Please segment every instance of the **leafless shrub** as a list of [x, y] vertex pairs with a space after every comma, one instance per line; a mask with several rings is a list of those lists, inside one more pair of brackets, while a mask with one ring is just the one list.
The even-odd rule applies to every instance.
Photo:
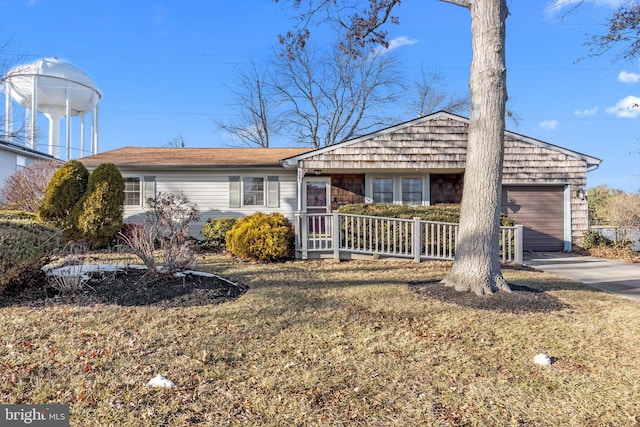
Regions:
[[75, 264], [68, 265], [48, 277], [49, 285], [63, 294], [71, 294], [81, 292], [87, 286], [88, 277], [83, 270], [83, 264], [77, 260]]
[[[156, 199], [149, 201], [150, 209], [147, 213], [147, 220], [145, 226], [132, 229], [130, 237], [120, 233], [120, 237], [127, 247], [142, 260], [147, 267], [149, 276], [161, 273], [172, 273], [186, 269], [195, 265], [196, 255], [188, 242], [188, 223], [199, 220], [199, 213], [196, 207], [190, 204], [189, 200], [182, 194], [178, 196], [173, 194], [160, 193]], [[156, 249], [159, 250], [163, 265], [158, 267], [155, 254]]]
[[156, 235], [153, 228], [146, 226], [132, 229], [129, 235], [127, 235], [120, 233], [120, 238], [131, 251], [142, 260], [143, 264], [147, 267], [149, 272], [155, 272], [157, 268], [154, 254], [155, 248]]
[[36, 213], [43, 201], [47, 186], [51, 178], [60, 164], [54, 161], [39, 161], [30, 165], [23, 169], [17, 171], [8, 177], [4, 185], [0, 191], [0, 201], [3, 201], [5, 208], [17, 210], [22, 210]]

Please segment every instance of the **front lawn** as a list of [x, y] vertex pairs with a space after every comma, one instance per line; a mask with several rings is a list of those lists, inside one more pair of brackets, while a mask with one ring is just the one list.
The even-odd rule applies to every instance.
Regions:
[[[120, 304], [90, 303], [91, 298], [5, 302], [0, 307], [0, 402], [5, 403], [70, 403], [71, 425], [103, 426], [214, 425], [337, 426], [341, 425], [474, 426], [501, 425], [597, 425], [632, 426], [640, 424], [640, 304], [597, 291], [545, 273], [523, 269], [504, 269], [508, 282], [547, 291], [543, 293], [527, 293], [521, 304], [491, 302], [477, 303], [477, 298], [456, 298], [453, 302], [432, 285], [446, 274], [449, 263], [321, 262], [293, 262], [278, 264], [258, 264], [235, 261], [225, 256], [206, 256], [204, 269], [250, 287], [247, 293], [226, 303], [173, 308]], [[177, 387], [168, 390], [144, 387], [158, 373], [173, 381]], [[535, 365], [533, 359], [539, 353], [547, 353], [555, 362], [549, 366]]]

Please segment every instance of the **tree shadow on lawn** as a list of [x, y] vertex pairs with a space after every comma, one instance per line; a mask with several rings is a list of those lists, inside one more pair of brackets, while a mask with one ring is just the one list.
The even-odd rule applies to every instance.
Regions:
[[[439, 283], [450, 267], [451, 262], [438, 262], [433, 272], [426, 263], [416, 264], [401, 262], [359, 261], [352, 260], [339, 262], [313, 261], [300, 261], [289, 264], [269, 265], [265, 267], [269, 274], [279, 278], [286, 277], [286, 283], [270, 282], [257, 270], [244, 276], [252, 286], [261, 288], [284, 285], [298, 291], [296, 297], [304, 298], [304, 290], [350, 286], [371, 286], [377, 279], [381, 285], [407, 285], [409, 289], [425, 297], [466, 307], [508, 313], [531, 313], [538, 312], [547, 313], [563, 310], [571, 307], [547, 292], [557, 290], [575, 290], [593, 292], [600, 292], [582, 284], [551, 276], [539, 270], [525, 266], [505, 264], [502, 268], [508, 278], [513, 292], [497, 292], [496, 294], [479, 297], [472, 293], [456, 291]], [[399, 270], [410, 273], [396, 276], [393, 272]], [[352, 269], [351, 274], [345, 275], [342, 271]], [[425, 277], [421, 280], [411, 280], [412, 276], [417, 278]], [[289, 290], [287, 299], [294, 297]], [[315, 299], [308, 304], [317, 305]]]
[[[349, 286], [370, 286], [378, 280], [381, 285], [406, 285], [413, 291], [422, 296], [467, 307], [493, 311], [517, 313], [558, 311], [569, 307], [545, 291], [565, 289], [598, 291], [577, 283], [540, 277], [544, 272], [527, 267], [504, 265], [503, 270], [524, 270], [531, 274], [517, 285], [512, 285], [514, 292], [499, 292], [493, 295], [479, 297], [472, 293], [456, 291], [439, 283], [448, 268], [438, 265], [435, 272], [425, 264], [387, 263], [371, 261], [345, 261], [338, 263], [328, 263], [321, 261], [276, 264], [256, 264], [252, 271], [234, 271], [233, 264], [209, 266], [229, 278], [259, 288], [273, 288], [274, 292], [271, 298], [298, 299], [298, 305], [313, 307], [323, 306], [323, 296], [306, 291]], [[70, 304], [79, 305], [112, 304], [124, 306], [148, 306], [168, 308], [203, 306], [223, 303], [237, 299], [249, 290], [249, 286], [238, 284], [224, 278], [189, 275], [183, 278], [163, 277], [145, 283], [141, 280], [144, 272], [136, 269], [93, 277], [84, 291], [74, 294], [62, 295], [49, 286], [43, 274], [37, 284], [31, 284], [25, 291], [6, 294], [0, 297], [0, 307], [19, 305], [32, 306], [42, 306], [52, 304]], [[393, 274], [394, 270], [411, 271], [398, 277]], [[422, 280], [409, 280], [413, 277], [426, 277]], [[346, 275], [332, 276], [336, 272]]]

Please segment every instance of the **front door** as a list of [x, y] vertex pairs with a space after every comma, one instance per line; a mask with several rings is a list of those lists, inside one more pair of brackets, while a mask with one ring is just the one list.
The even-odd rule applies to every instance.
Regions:
[[316, 245], [315, 239], [326, 239], [328, 219], [322, 214], [326, 214], [330, 212], [330, 177], [310, 177], [305, 179], [303, 199], [304, 203], [303, 209], [306, 210], [308, 217], [308, 235], [310, 240], [309, 244]]
[[304, 204], [303, 209], [307, 211], [308, 214], [329, 213], [330, 211], [330, 177], [310, 177], [305, 178], [304, 191]]

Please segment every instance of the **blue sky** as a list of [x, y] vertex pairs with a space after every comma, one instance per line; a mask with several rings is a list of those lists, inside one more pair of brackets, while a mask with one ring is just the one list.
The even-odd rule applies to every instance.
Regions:
[[[4, 60], [30, 62], [39, 58], [55, 56], [69, 61], [88, 72], [104, 94], [100, 104], [100, 151], [131, 145], [148, 146], [167, 146], [169, 141], [181, 135], [189, 147], [222, 147], [234, 144], [233, 139], [216, 129], [213, 119], [233, 118], [229, 88], [235, 76], [234, 68], [267, 61], [278, 34], [291, 28], [291, 12], [270, 0], [208, 1], [36, 0], [0, 0], [3, 22], [0, 28], [0, 38], [11, 39], [11, 44], [0, 52]], [[603, 33], [606, 18], [621, 0], [586, 1], [578, 10], [567, 14], [573, 0], [511, 1], [509, 5], [511, 14], [507, 21], [507, 60], [510, 107], [521, 118], [518, 124], [508, 123], [509, 130], [604, 159], [599, 169], [588, 174], [588, 187], [603, 184], [633, 192], [640, 190], [640, 110], [626, 107], [640, 98], [640, 63], [636, 61], [613, 62], [613, 54], [591, 59], [584, 43], [590, 34]], [[395, 12], [400, 18], [400, 25], [387, 28], [408, 79], [425, 66], [445, 74], [448, 91], [458, 94], [466, 93], [471, 59], [470, 17], [466, 9], [434, 0], [404, 0]], [[295, 141], [283, 141], [281, 145], [296, 146]], [[399, 116], [404, 121], [413, 117]]]

